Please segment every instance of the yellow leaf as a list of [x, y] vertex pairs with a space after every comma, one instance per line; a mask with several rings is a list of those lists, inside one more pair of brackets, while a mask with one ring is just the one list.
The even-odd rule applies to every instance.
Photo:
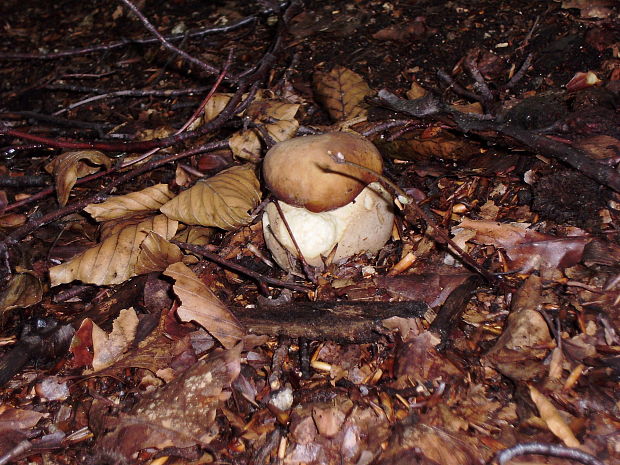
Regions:
[[564, 442], [566, 446], [576, 448], [580, 447], [580, 444], [570, 428], [563, 419], [559, 412], [547, 398], [537, 389], [535, 387], [530, 385], [530, 396], [537, 407], [541, 417], [546, 424], [550, 431]]

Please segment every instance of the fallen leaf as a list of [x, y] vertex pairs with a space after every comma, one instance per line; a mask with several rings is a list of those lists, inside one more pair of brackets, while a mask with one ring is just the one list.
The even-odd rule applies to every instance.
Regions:
[[213, 226], [227, 230], [231, 230], [250, 222], [252, 218], [249, 212], [259, 204], [261, 197], [259, 182], [252, 165], [242, 165], [233, 167], [223, 171], [214, 176], [203, 181], [199, 181], [191, 188], [182, 192], [176, 197], [162, 206], [160, 210], [170, 219], [177, 220], [190, 225]]
[[54, 158], [51, 162], [46, 165], [45, 170], [54, 175], [58, 201], [61, 206], [66, 205], [71, 191], [77, 180], [77, 179], [99, 171], [101, 165], [110, 168], [113, 161], [102, 152], [93, 150], [83, 150], [63, 153]]
[[563, 419], [560, 413], [550, 401], [537, 389], [533, 385], [529, 385], [530, 395], [538, 410], [542, 418], [551, 432], [563, 441], [566, 446], [570, 447], [577, 448], [581, 445], [570, 428]]
[[239, 342], [246, 332], [236, 318], [208, 287], [199, 279], [189, 267], [182, 263], [175, 263], [167, 268], [164, 274], [173, 278], [175, 282], [173, 287], [175, 294], [179, 297], [181, 304], [177, 310], [177, 314], [182, 321], [195, 321], [221, 342], [224, 347], [230, 348]]
[[179, 262], [183, 259], [183, 254], [179, 247], [171, 243], [160, 235], [155, 232], [150, 232], [146, 237], [140, 246], [140, 252], [137, 258], [134, 270], [136, 274], [144, 274], [155, 271], [163, 271], [171, 264]]
[[526, 273], [536, 270], [548, 270], [563, 269], [577, 264], [581, 259], [584, 248], [591, 238], [579, 236], [560, 238], [528, 229], [529, 224], [521, 223], [502, 223], [485, 220], [472, 220], [465, 217], [458, 226], [453, 229], [456, 241], [463, 230], [475, 231], [474, 240], [483, 244], [503, 248], [506, 252], [510, 260], [511, 270]]
[[230, 395], [229, 388], [240, 372], [240, 362], [241, 344], [232, 349], [213, 353], [207, 358], [196, 363], [182, 375], [151, 394], [147, 395], [129, 412], [120, 416], [118, 424], [114, 431], [102, 437], [97, 443], [97, 449], [122, 455], [129, 463], [132, 455], [139, 450], [152, 447], [160, 449], [171, 446], [182, 448], [198, 445], [205, 446], [218, 434], [218, 428], [215, 422], [216, 410]]
[[91, 204], [84, 208], [96, 221], [104, 221], [121, 218], [140, 213], [146, 213], [156, 211], [163, 205], [174, 197], [166, 184], [159, 184], [134, 192], [124, 195], [111, 197], [99, 204]]
[[35, 304], [41, 301], [44, 289], [40, 279], [32, 273], [26, 272], [12, 274], [10, 280], [4, 289], [0, 293], [0, 314], [8, 310], [16, 308], [25, 308]]
[[17, 430], [25, 430], [33, 428], [38, 423], [40, 419], [49, 415], [49, 414], [38, 412], [32, 410], [20, 409], [12, 407], [6, 404], [2, 404], [0, 407], [0, 431]]
[[548, 353], [547, 348], [552, 342], [546, 321], [537, 310], [541, 306], [542, 296], [542, 288], [540, 276], [531, 275], [514, 295], [511, 307], [511, 312], [501, 336], [484, 357], [484, 361], [492, 366], [506, 376], [517, 380], [526, 381], [542, 376], [548, 368], [540, 362]]
[[133, 308], [121, 310], [118, 317], [114, 320], [112, 332], [108, 334], [93, 323], [92, 330], [93, 356], [92, 365], [95, 372], [99, 371], [113, 364], [129, 347], [133, 342], [138, 324], [138, 318]]
[[315, 88], [319, 98], [327, 110], [331, 118], [335, 121], [349, 120], [360, 116], [364, 116], [368, 113], [364, 101], [365, 97], [373, 94], [373, 92], [363, 78], [358, 74], [342, 66], [336, 66], [329, 72], [315, 72], [313, 79]]
[[52, 286], [77, 280], [87, 283], [91, 283], [101, 285], [118, 284], [137, 274], [135, 268], [138, 257], [141, 251], [141, 244], [150, 232], [154, 232], [167, 239], [171, 238], [176, 232], [178, 226], [177, 222], [169, 219], [163, 215], [148, 218], [136, 224], [130, 224], [105, 238], [102, 242], [60, 265], [50, 268], [50, 280]]

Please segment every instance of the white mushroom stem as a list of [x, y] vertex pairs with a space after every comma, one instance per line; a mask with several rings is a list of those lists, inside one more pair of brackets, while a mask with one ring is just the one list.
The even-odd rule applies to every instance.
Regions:
[[[375, 254], [381, 249], [390, 237], [394, 218], [391, 196], [379, 183], [373, 183], [368, 186], [350, 203], [334, 210], [316, 213], [280, 202], [282, 212], [307, 263], [318, 268], [323, 268], [323, 257], [327, 257], [333, 249], [337, 246], [334, 256], [334, 262], [340, 262], [356, 254], [362, 253]], [[263, 216], [263, 230], [266, 243], [277, 263], [286, 270], [293, 270], [297, 268], [297, 264], [289, 260], [289, 255], [297, 258], [297, 250], [283, 221], [274, 205], [269, 204]]]

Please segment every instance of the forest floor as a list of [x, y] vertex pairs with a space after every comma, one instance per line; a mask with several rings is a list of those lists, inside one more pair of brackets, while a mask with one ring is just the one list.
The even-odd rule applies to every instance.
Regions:
[[[0, 463], [303, 464], [616, 464], [620, 463], [620, 6], [613, 0], [516, 1], [457, 0], [159, 1], [4, 0], [0, 5], [0, 325]], [[275, 230], [265, 226], [263, 210], [277, 212], [261, 163], [275, 142], [328, 131], [361, 135], [378, 147], [391, 195], [387, 243], [374, 254], [360, 253], [338, 260], [338, 247], [328, 247], [315, 261], [265, 245]], [[308, 242], [319, 236], [317, 222], [310, 228]]]

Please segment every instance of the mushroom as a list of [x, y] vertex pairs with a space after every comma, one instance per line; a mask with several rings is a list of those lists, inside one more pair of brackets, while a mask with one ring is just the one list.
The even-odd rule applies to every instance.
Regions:
[[[286, 222], [281, 217], [277, 207], [273, 203], [268, 205], [263, 215], [263, 230], [266, 243], [277, 263], [286, 270], [297, 270], [299, 255], [286, 225], [290, 227], [293, 236], [307, 264], [323, 269], [324, 264], [323, 257], [327, 257], [336, 246], [332, 261], [339, 263], [356, 254], [364, 252], [374, 255], [381, 249], [390, 237], [394, 218], [391, 196], [377, 181], [372, 172], [381, 173], [383, 164], [380, 153], [372, 143], [363, 137], [349, 133], [337, 132], [294, 138], [277, 144], [268, 151], [263, 162], [263, 175], [267, 186], [277, 200]], [[334, 157], [343, 158], [347, 161], [366, 167], [369, 171], [335, 161]]]

